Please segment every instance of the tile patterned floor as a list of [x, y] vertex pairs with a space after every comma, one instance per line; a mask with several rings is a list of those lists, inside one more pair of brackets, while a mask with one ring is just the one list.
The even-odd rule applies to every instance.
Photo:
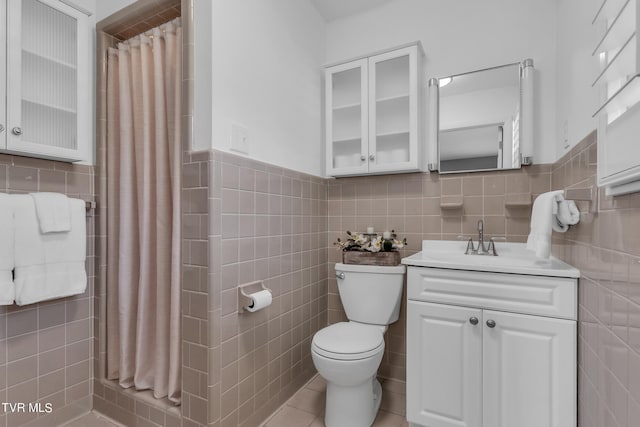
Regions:
[[103, 416], [103, 415], [91, 412], [68, 423], [63, 425], [63, 427], [125, 427], [125, 426]]
[[[323, 378], [316, 376], [291, 398], [263, 424], [263, 427], [325, 427], [323, 420], [326, 384]], [[409, 427], [405, 417], [405, 399], [404, 384], [396, 381], [382, 381], [383, 391], [383, 397], [380, 410], [372, 427]]]
[[[323, 420], [325, 400], [326, 381], [317, 375], [293, 396], [263, 424], [263, 427], [325, 427]], [[409, 427], [405, 417], [405, 400], [404, 383], [393, 381], [387, 381], [381, 380], [383, 391], [383, 397], [380, 410], [372, 427]], [[126, 427], [97, 413], [92, 412], [64, 425], [64, 427]]]

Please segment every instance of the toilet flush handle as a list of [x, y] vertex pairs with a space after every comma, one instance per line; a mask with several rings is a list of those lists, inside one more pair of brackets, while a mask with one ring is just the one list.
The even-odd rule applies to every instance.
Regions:
[[343, 272], [336, 272], [336, 277], [340, 279], [345, 279], [345, 273]]

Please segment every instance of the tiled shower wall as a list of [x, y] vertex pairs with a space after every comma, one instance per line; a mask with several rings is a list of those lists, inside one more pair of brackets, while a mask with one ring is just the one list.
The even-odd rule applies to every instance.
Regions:
[[[597, 213], [582, 216], [579, 224], [560, 237], [554, 236], [554, 254], [581, 270], [579, 288], [579, 338], [578, 342], [579, 382], [579, 426], [584, 427], [636, 427], [640, 418], [640, 193], [607, 198], [601, 190]], [[552, 189], [585, 188], [595, 185], [597, 158], [596, 134], [595, 130], [552, 167]], [[588, 211], [586, 203], [580, 201], [582, 213]]]
[[[6, 413], [0, 408], [0, 426], [14, 427], [21, 426], [50, 426], [62, 423], [91, 410], [91, 382], [93, 371], [93, 313], [95, 250], [94, 240], [95, 220], [93, 211], [87, 213], [87, 254], [86, 269], [88, 277], [87, 291], [81, 295], [21, 307], [15, 306], [0, 306], [0, 402], [31, 402], [50, 403], [54, 406], [52, 414], [22, 413]], [[0, 154], [0, 192], [23, 193], [46, 191], [60, 192], [72, 197], [93, 200], [94, 194], [93, 186], [94, 172], [93, 167]]]
[[[209, 425], [232, 426], [258, 426], [315, 373], [310, 354], [311, 338], [315, 332], [327, 324], [327, 187], [326, 180], [225, 153], [213, 151], [210, 178], [210, 216], [209, 233], [210, 251], [209, 362]], [[238, 285], [260, 280], [273, 292], [273, 304], [255, 313], [238, 313]]]
[[[509, 241], [526, 241], [529, 229], [531, 207], [517, 205], [551, 189], [551, 165], [536, 165], [513, 171], [443, 175], [422, 173], [337, 179], [328, 181], [328, 259], [328, 309], [329, 323], [344, 321], [345, 317], [333, 273], [334, 264], [341, 261], [341, 252], [332, 245], [338, 237], [344, 237], [345, 230], [362, 231], [372, 225], [378, 232], [394, 229], [399, 237], [407, 237], [409, 245], [402, 253], [403, 258], [420, 251], [422, 240], [455, 240], [461, 235], [477, 237], [477, 220], [484, 219], [484, 228], [486, 237], [503, 236]], [[406, 339], [406, 294], [404, 294], [399, 321], [390, 326], [385, 338], [386, 345], [385, 354], [379, 372], [380, 376], [399, 381], [405, 381]], [[441, 209], [441, 203], [452, 204], [462, 202], [462, 207], [453, 209]], [[395, 392], [404, 393], [403, 384], [395, 384]], [[382, 405], [393, 404], [394, 399], [390, 398]], [[393, 398], [393, 389], [387, 396]]]

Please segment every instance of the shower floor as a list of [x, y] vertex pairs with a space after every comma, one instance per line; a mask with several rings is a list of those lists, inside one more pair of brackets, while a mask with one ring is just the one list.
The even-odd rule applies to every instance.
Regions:
[[[262, 427], [324, 427], [323, 417], [324, 413], [326, 383], [322, 377], [317, 375], [293, 396], [264, 423]], [[383, 390], [383, 397], [380, 410], [372, 427], [408, 427], [405, 417], [405, 404], [404, 383], [382, 380]]]

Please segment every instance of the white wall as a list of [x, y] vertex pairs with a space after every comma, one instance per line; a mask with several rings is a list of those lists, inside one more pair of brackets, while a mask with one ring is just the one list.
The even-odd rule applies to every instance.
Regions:
[[[308, 0], [216, 0], [213, 4], [212, 40], [212, 74], [205, 76], [206, 63], [196, 66], [196, 87], [201, 78], [212, 78], [212, 147], [226, 151], [230, 150], [230, 129], [233, 122], [248, 128], [249, 144], [249, 157], [270, 163], [317, 175], [323, 175], [322, 116], [322, 66], [324, 62], [325, 30], [324, 21]], [[196, 116], [196, 146], [201, 147], [208, 134], [200, 126]], [[196, 50], [200, 50], [196, 39]]]
[[98, 0], [96, 3], [96, 21], [98, 22], [103, 19], [108, 17], [118, 11], [131, 4], [136, 2], [138, 0]]
[[557, 75], [557, 116], [556, 131], [557, 139], [556, 150], [558, 159], [598, 126], [597, 120], [591, 117], [596, 110], [598, 98], [597, 91], [591, 87], [598, 73], [598, 63], [591, 55], [592, 51], [595, 46], [595, 32], [591, 24], [596, 11], [594, 7], [595, 2], [582, 0], [558, 0]]
[[536, 119], [535, 134], [536, 153], [534, 159], [536, 163], [554, 162], [556, 155], [555, 145], [556, 131], [556, 0], [456, 0], [395, 0], [367, 12], [327, 23], [326, 62], [336, 62], [415, 40], [421, 40], [426, 54], [424, 82], [430, 77], [440, 77], [519, 61], [525, 58], [533, 58], [536, 70], [535, 115]]
[[191, 80], [193, 95], [194, 104], [192, 130], [193, 135], [192, 150], [197, 151], [208, 150], [212, 148], [212, 104], [212, 82], [213, 78], [212, 67], [213, 47], [212, 29], [213, 13], [211, 0], [193, 0], [194, 18], [194, 59], [193, 76], [186, 76]]

